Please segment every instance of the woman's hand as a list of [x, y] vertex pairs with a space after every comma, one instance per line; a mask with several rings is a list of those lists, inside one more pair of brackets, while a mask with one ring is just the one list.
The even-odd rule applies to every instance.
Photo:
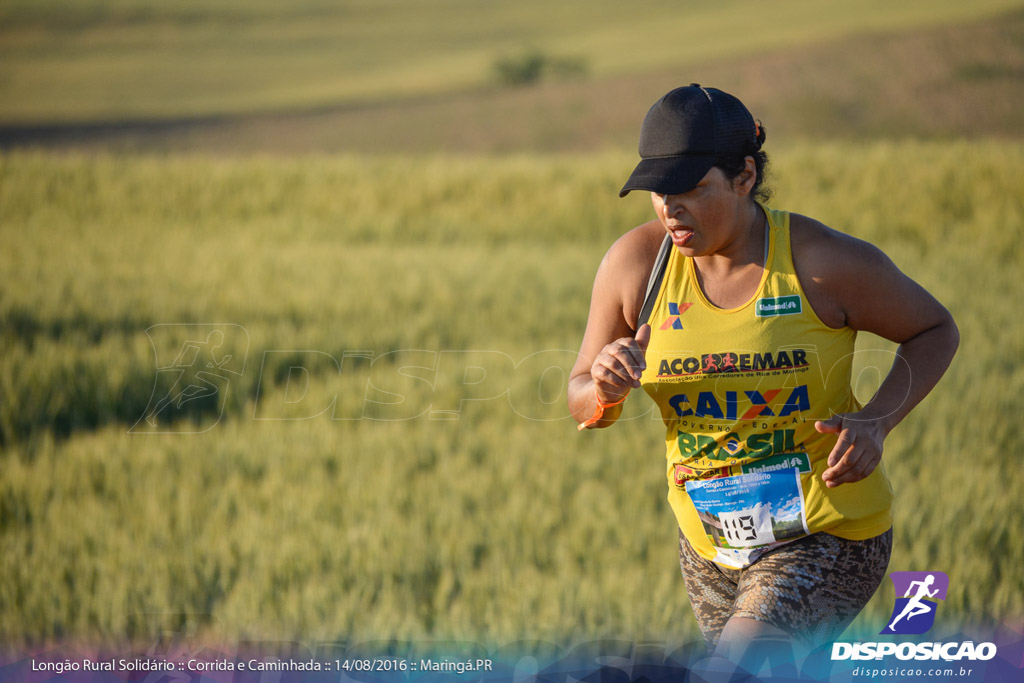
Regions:
[[597, 398], [601, 403], [608, 404], [619, 401], [625, 397], [632, 388], [640, 387], [640, 376], [646, 368], [645, 354], [650, 340], [651, 330], [649, 324], [643, 324], [638, 330], [635, 337], [622, 337], [604, 346], [591, 367], [590, 374], [593, 380]]
[[646, 367], [644, 358], [651, 336], [650, 326], [635, 323], [643, 307], [647, 283], [666, 233], [660, 222], [652, 221], [629, 231], [614, 243], [603, 258], [595, 278], [586, 330], [576, 360], [570, 373], [567, 389], [567, 405], [574, 419], [585, 428], [605, 428], [615, 423], [623, 411], [622, 407], [611, 405], [619, 402], [634, 388], [640, 386], [640, 374]]
[[881, 460], [886, 433], [880, 420], [859, 417], [860, 413], [836, 414], [828, 420], [815, 422], [815, 429], [821, 433], [836, 433], [840, 436], [828, 457], [828, 467], [822, 475], [823, 480], [829, 488], [862, 480], [872, 473]]

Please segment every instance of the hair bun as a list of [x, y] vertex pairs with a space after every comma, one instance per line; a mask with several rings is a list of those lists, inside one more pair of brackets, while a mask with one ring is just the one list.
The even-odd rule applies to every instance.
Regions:
[[766, 129], [759, 119], [755, 119], [755, 136], [756, 144], [755, 151], [759, 151], [766, 139]]

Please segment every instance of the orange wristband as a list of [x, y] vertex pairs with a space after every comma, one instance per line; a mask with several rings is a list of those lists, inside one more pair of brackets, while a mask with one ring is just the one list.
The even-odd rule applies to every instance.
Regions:
[[606, 409], [612, 407], [622, 404], [626, 400], [626, 396], [624, 396], [619, 400], [612, 403], [602, 403], [599, 398], [597, 401], [597, 406], [593, 415], [583, 422], [578, 425], [578, 431], [580, 431], [591, 426], [601, 420]]

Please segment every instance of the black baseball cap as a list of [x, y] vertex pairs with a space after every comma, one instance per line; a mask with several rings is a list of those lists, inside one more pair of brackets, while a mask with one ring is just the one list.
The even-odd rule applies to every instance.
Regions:
[[646, 190], [664, 194], [680, 194], [693, 189], [719, 159], [752, 154], [760, 148], [757, 126], [751, 114], [739, 99], [716, 88], [706, 88], [695, 83], [688, 86], [674, 89], [657, 101], [648, 112], [642, 125], [639, 144], [640, 161], [619, 194], [622, 198], [632, 190]]

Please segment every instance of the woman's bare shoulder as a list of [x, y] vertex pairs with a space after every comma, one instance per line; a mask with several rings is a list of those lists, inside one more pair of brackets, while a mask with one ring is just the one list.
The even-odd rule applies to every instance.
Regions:
[[868, 242], [833, 228], [815, 219], [796, 213], [790, 213], [790, 226], [794, 248], [801, 248], [805, 251], [809, 251], [821, 258], [838, 258], [847, 250], [852, 249], [856, 252], [854, 256], [860, 258], [873, 256], [881, 253], [879, 249]]
[[791, 241], [794, 264], [802, 287], [812, 307], [824, 323], [831, 327], [840, 327], [849, 323], [848, 316], [849, 301], [863, 285], [865, 281], [888, 270], [892, 265], [887, 256], [877, 247], [866, 241], [832, 228], [817, 220], [798, 214], [790, 214]]
[[616, 266], [635, 267], [642, 265], [649, 259], [650, 263], [646, 263], [648, 272], [653, 263], [665, 235], [665, 230], [659, 221], [654, 220], [638, 226], [628, 231], [617, 239], [611, 246], [604, 258]]
[[603, 259], [598, 274], [598, 280], [595, 284], [611, 290], [616, 290], [622, 302], [622, 314], [626, 320], [635, 320], [642, 307], [648, 281], [666, 232], [659, 221], [654, 220], [631, 229], [616, 240], [608, 250]]
[[840, 276], [850, 274], [851, 270], [858, 271], [887, 264], [888, 259], [880, 249], [869, 242], [832, 228], [817, 220], [798, 214], [790, 214], [791, 243], [797, 268], [818, 279], [828, 280], [829, 275]]

